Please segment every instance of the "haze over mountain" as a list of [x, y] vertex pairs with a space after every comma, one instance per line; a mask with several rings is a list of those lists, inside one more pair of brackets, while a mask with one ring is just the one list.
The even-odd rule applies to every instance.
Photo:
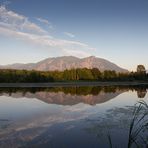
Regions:
[[20, 64], [18, 63], [10, 65], [0, 66], [1, 69], [16, 69], [23, 70], [21, 69], [30, 70], [47, 71], [52, 71], [57, 70], [62, 71], [67, 69], [78, 68], [97, 68], [101, 71], [108, 70], [115, 70], [117, 72], [127, 72], [127, 70], [122, 68], [111, 62], [107, 60], [93, 56], [92, 56], [85, 58], [79, 58], [72, 56], [61, 56], [63, 57], [48, 58], [39, 62], [35, 63], [24, 64]]

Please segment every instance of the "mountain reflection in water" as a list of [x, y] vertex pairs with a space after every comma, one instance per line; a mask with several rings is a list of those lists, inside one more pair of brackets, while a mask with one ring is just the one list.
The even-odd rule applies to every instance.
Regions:
[[18, 148], [23, 147], [27, 148], [38, 147], [51, 147], [55, 148], [64, 147], [68, 147], [72, 148], [79, 147], [91, 148], [102, 147], [108, 148], [109, 146], [107, 135], [109, 130], [112, 139], [116, 146], [122, 144], [123, 148], [127, 146], [127, 140], [130, 124], [135, 103], [142, 99], [148, 102], [147, 90], [148, 86], [122, 86], [94, 87], [90, 87], [73, 87], [41, 88], [0, 88], [0, 147], [5, 148]]
[[30, 98], [36, 98], [49, 104], [69, 105], [73, 105], [77, 104], [82, 103], [93, 105], [103, 103], [112, 99], [116, 97], [122, 93], [130, 90], [133, 91], [137, 91], [137, 94], [138, 98], [144, 98], [147, 92], [146, 88], [148, 87], [144, 86], [136, 86], [132, 87], [122, 86], [117, 86], [95, 87], [97, 86], [93, 87], [92, 86], [90, 87], [69, 87], [45, 88], [34, 88], [30, 89], [24, 88], [0, 88], [0, 94], [1, 96], [5, 95], [6, 96], [10, 96], [14, 98], [19, 98], [23, 97]]

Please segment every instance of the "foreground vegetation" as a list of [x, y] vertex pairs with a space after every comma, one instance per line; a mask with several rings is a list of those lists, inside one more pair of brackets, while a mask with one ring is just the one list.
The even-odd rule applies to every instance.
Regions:
[[143, 72], [137, 71], [139, 72], [118, 73], [114, 71], [106, 70], [103, 72], [99, 71], [99, 69], [95, 68], [91, 69], [83, 68], [81, 69], [77, 68], [79, 69], [74, 69], [62, 71], [46, 71], [48, 72], [42, 71], [37, 71], [33, 70], [29, 71], [25, 70], [20, 70], [2, 69], [0, 71], [0, 83], [10, 83], [29, 82], [33, 83], [34, 82], [47, 82], [66, 81], [127, 81], [144, 80], [144, 81], [148, 80], [148, 74], [145, 73], [147, 72]]
[[[133, 112], [133, 116], [130, 123], [129, 128], [127, 140], [127, 146], [125, 147], [130, 148], [147, 148], [148, 146], [148, 139], [147, 141], [148, 137], [148, 104], [144, 101], [142, 100], [140, 101], [136, 104], [135, 104]], [[110, 148], [112, 148], [116, 147], [113, 141], [112, 140], [111, 134], [109, 132], [107, 136], [108, 137], [109, 145]]]

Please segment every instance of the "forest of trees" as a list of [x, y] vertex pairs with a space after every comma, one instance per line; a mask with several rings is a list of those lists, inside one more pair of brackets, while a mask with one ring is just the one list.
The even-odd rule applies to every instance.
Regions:
[[47, 82], [66, 81], [127, 81], [144, 80], [148, 80], [148, 75], [141, 65], [140, 64], [137, 68], [137, 72], [119, 73], [118, 73], [114, 71], [106, 70], [103, 72], [99, 71], [99, 69], [95, 68], [90, 69], [84, 68], [80, 68], [62, 71], [46, 71], [48, 72], [42, 71], [37, 71], [33, 70], [29, 71], [25, 70], [19, 70], [1, 69], [0, 72], [0, 83], [8, 83], [27, 82]]

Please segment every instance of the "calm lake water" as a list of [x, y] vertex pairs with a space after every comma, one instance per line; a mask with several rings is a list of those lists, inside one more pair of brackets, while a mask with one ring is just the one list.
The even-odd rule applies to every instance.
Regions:
[[[127, 87], [128, 86], [117, 87], [111, 86], [113, 87], [75, 87], [63, 88], [59, 87], [55, 88], [38, 88], [34, 89], [18, 88], [0, 88], [0, 148], [36, 147], [51, 148], [106, 148], [110, 147], [110, 140], [114, 148], [115, 147], [120, 147], [124, 148], [127, 147], [128, 141], [129, 130], [133, 117], [134, 106], [138, 101], [142, 100], [148, 103], [147, 86], [141, 86]], [[137, 143], [142, 147], [147, 147], [146, 142], [148, 139], [147, 131], [143, 130], [140, 134], [141, 139], [136, 139]], [[132, 144], [131, 147], [136, 147], [136, 144]]]

